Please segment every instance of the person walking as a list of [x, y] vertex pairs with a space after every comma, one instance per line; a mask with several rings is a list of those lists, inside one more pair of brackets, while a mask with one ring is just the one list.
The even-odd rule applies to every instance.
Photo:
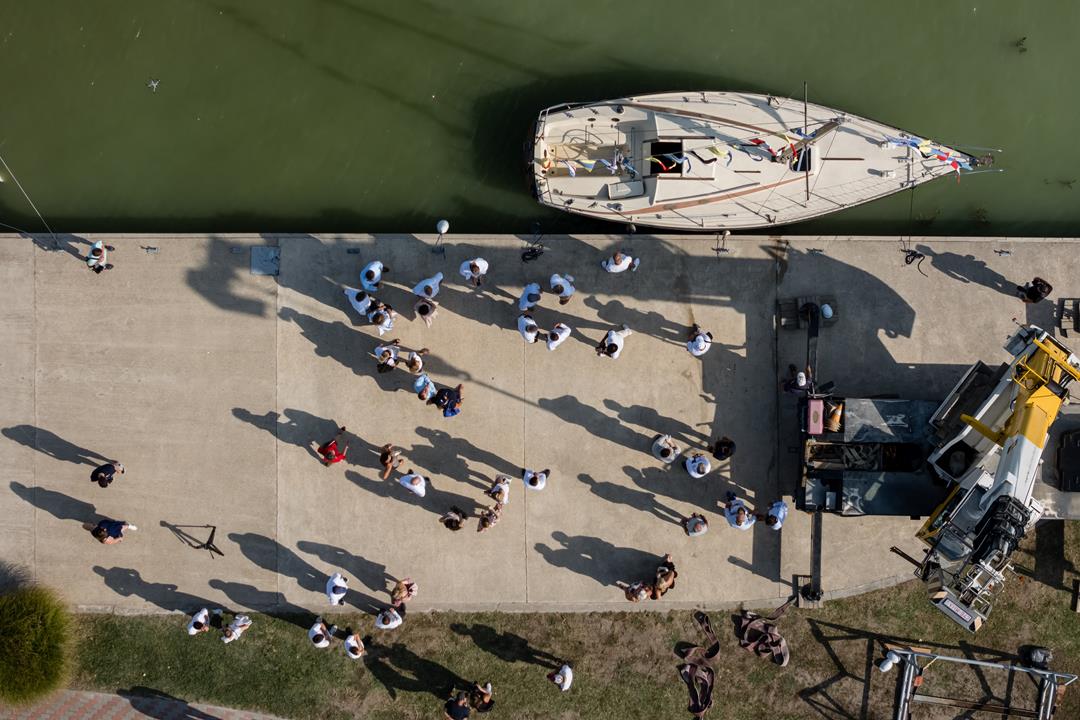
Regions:
[[111, 270], [114, 266], [108, 262], [108, 252], [116, 251], [114, 247], [106, 244], [102, 241], [97, 241], [92, 244], [87, 256], [86, 261], [88, 268], [99, 274], [105, 270]]
[[369, 310], [368, 316], [368, 321], [376, 326], [379, 334], [381, 336], [392, 330], [394, 326], [394, 321], [396, 317], [396, 313], [391, 306], [380, 301], [375, 301]]
[[574, 278], [570, 274], [562, 275], [556, 273], [551, 276], [549, 280], [550, 291], [559, 296], [559, 304], [564, 305], [569, 302], [576, 289], [573, 284]]
[[510, 489], [512, 478], [504, 474], [497, 474], [490, 488], [484, 491], [485, 495], [491, 498], [499, 505], [504, 505], [508, 503], [510, 494]]
[[495, 526], [500, 518], [503, 506], [496, 503], [493, 507], [484, 509], [479, 514], [479, 518], [477, 532], [482, 533]]
[[713, 337], [711, 333], [704, 331], [695, 323], [691, 329], [689, 335], [689, 339], [687, 343], [687, 348], [690, 353], [696, 357], [703, 356], [711, 347]]
[[437, 391], [433, 399], [429, 401], [434, 404], [443, 411], [443, 417], [450, 418], [461, 413], [461, 405], [463, 401], [462, 395], [463, 385], [460, 384], [454, 388], [443, 388]]
[[97, 483], [100, 487], [105, 488], [112, 483], [117, 472], [121, 474], [125, 474], [125, 468], [120, 462], [112, 461], [96, 468], [91, 474], [91, 481]]
[[346, 630], [346, 636], [344, 642], [344, 650], [346, 655], [353, 660], [358, 660], [366, 654], [366, 648], [358, 632], [354, 632], [349, 626]]
[[122, 542], [125, 531], [134, 531], [138, 529], [136, 526], [123, 521], [103, 519], [90, 531], [93, 537], [103, 544], [116, 544]]
[[347, 593], [347, 578], [339, 572], [336, 572], [330, 576], [326, 584], [326, 594], [330, 604], [336, 606], [340, 606], [345, 604], [345, 597]]
[[706, 517], [699, 513], [695, 513], [684, 519], [683, 524], [684, 529], [687, 536], [692, 537], [703, 535], [708, 531], [708, 525]]
[[361, 316], [366, 317], [372, 305], [376, 301], [373, 297], [363, 290], [345, 287], [344, 292], [354, 310]]
[[612, 359], [617, 359], [621, 353], [624, 346], [624, 342], [626, 337], [632, 334], [631, 329], [625, 324], [618, 330], [610, 330], [597, 346], [596, 351], [598, 356], [608, 357]]
[[441, 288], [441, 283], [444, 276], [442, 272], [438, 272], [433, 276], [420, 281], [412, 290], [413, 294], [420, 298], [432, 299], [437, 296]]
[[724, 514], [730, 526], [742, 530], [747, 530], [751, 528], [756, 520], [755, 515], [748, 510], [743, 500], [739, 499], [733, 492], [727, 492], [727, 501], [724, 506]]
[[341, 426], [333, 438], [327, 442], [317, 447], [317, 454], [320, 456], [324, 466], [328, 467], [345, 459], [348, 448], [348, 441], [345, 442], [343, 447], [339, 450], [339, 441], [346, 431], [345, 427]]
[[1039, 277], [1034, 277], [1032, 281], [1027, 282], [1024, 286], [1016, 286], [1016, 295], [1026, 304], [1032, 304], [1037, 303], [1049, 296], [1053, 289], [1051, 285], [1045, 280]]
[[385, 373], [394, 369], [397, 365], [400, 348], [400, 339], [393, 339], [387, 344], [377, 346], [373, 351], [373, 355], [377, 361], [377, 371], [380, 373]]
[[692, 478], [698, 479], [702, 478], [710, 472], [711, 468], [711, 464], [708, 459], [703, 453], [698, 452], [687, 458], [684, 463], [685, 468]]
[[430, 379], [426, 373], [421, 373], [416, 379], [413, 384], [413, 388], [417, 393], [417, 397], [421, 400], [427, 402], [433, 401], [437, 390], [435, 384]]
[[670, 435], [661, 434], [654, 437], [652, 448], [652, 452], [655, 457], [666, 464], [672, 463], [678, 456], [681, 452], [681, 448], [676, 444]]
[[446, 528], [452, 531], [461, 531], [466, 517], [465, 511], [456, 506], [452, 506], [450, 510], [442, 515], [439, 520]]
[[531, 490], [539, 491], [544, 489], [551, 472], [548, 468], [538, 472], [527, 469], [522, 469], [522, 476], [525, 487]]
[[715, 459], [722, 462], [730, 459], [735, 454], [736, 445], [734, 441], [727, 436], [723, 436], [715, 441], [711, 451]]
[[388, 443], [381, 448], [379, 461], [383, 468], [380, 478], [384, 480], [388, 479], [393, 470], [403, 464], [404, 459], [400, 457], [401, 452], [395, 448], [392, 444]]
[[397, 581], [391, 592], [391, 605], [393, 608], [400, 609], [408, 602], [415, 598], [418, 593], [418, 586], [411, 578], [407, 577]]
[[561, 691], [565, 692], [569, 690], [573, 681], [573, 671], [570, 663], [564, 663], [558, 670], [552, 672], [547, 675], [548, 680], [557, 686]]
[[632, 271], [636, 271], [640, 264], [640, 258], [633, 258], [627, 251], [616, 251], [611, 257], [604, 260], [601, 264], [604, 270], [610, 273], [621, 273], [628, 270]]
[[375, 260], [367, 264], [363, 269], [361, 273], [361, 286], [367, 292], [372, 294], [377, 293], [380, 288], [381, 281], [384, 274], [389, 272], [390, 268], [384, 265], [381, 261]]
[[336, 625], [327, 626], [321, 616], [316, 618], [314, 624], [309, 628], [308, 635], [309, 639], [315, 647], [321, 649], [329, 647], [337, 629]]
[[398, 480], [399, 483], [419, 497], [423, 498], [426, 494], [426, 486], [427, 482], [424, 476], [414, 472], [411, 467], [407, 473]]
[[414, 305], [414, 311], [419, 318], [424, 322], [426, 327], [430, 328], [435, 317], [437, 316], [439, 304], [434, 300], [427, 298], [419, 298]]
[[239, 639], [244, 632], [252, 626], [252, 620], [246, 615], [237, 613], [234, 617], [230, 625], [222, 630], [221, 641], [227, 644]]
[[540, 302], [542, 294], [541, 286], [536, 282], [526, 285], [519, 299], [518, 304], [519, 311], [524, 312], [529, 310]]
[[778, 500], [770, 505], [766, 514], [762, 515], [758, 514], [757, 519], [761, 520], [769, 527], [773, 530], [779, 531], [781, 528], [788, 514], [788, 507], [782, 500]]
[[464, 261], [460, 266], [459, 271], [466, 281], [475, 287], [480, 287], [488, 271], [489, 265], [487, 261], [482, 258], [478, 257], [473, 259]]
[[532, 315], [524, 311], [517, 319], [517, 325], [519, 332], [527, 343], [531, 344], [537, 342], [540, 334], [539, 328], [533, 319]]
[[547, 347], [549, 351], [553, 351], [569, 337], [572, 331], [569, 326], [562, 322], [558, 322], [547, 334]]
[[403, 618], [395, 608], [386, 608], [377, 615], [375, 622], [375, 628], [385, 630], [393, 630], [399, 627], [403, 622]]

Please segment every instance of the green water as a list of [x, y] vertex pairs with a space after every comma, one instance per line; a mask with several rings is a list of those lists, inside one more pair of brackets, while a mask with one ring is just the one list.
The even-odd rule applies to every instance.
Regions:
[[[540, 208], [527, 193], [521, 150], [530, 122], [540, 108], [560, 102], [672, 89], [740, 89], [799, 96], [806, 80], [813, 100], [951, 143], [1004, 148], [997, 173], [941, 182], [797, 227], [797, 232], [1075, 235], [1080, 214], [1080, 171], [1073, 131], [1080, 100], [1074, 73], [1080, 65], [1080, 2], [996, 0], [759, 2], [600, 0], [495, 1], [229, 0], [5, 0], [0, 17], [0, 152], [53, 228], [70, 231], [430, 231], [438, 217], [447, 217], [456, 232], [528, 232], [537, 220], [546, 232], [591, 231], [610, 227]], [[0, 221], [36, 232], [42, 227], [6, 172], [0, 167]]]

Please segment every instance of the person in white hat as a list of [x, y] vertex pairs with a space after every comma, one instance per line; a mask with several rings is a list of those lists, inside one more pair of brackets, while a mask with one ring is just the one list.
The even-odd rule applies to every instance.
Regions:
[[550, 289], [555, 294], [559, 296], [559, 305], [566, 305], [576, 290], [573, 284], [574, 278], [570, 274], [562, 275], [556, 273], [551, 276], [549, 280]]
[[488, 261], [478, 257], [473, 259], [464, 261], [461, 265], [459, 269], [460, 274], [471, 284], [475, 287], [480, 287], [489, 267]]
[[690, 338], [687, 344], [688, 351], [694, 356], [699, 357], [703, 355], [710, 349], [712, 342], [712, 333], [703, 331], [697, 324], [694, 324], [690, 333]]
[[347, 591], [347, 579], [339, 572], [335, 572], [328, 580], [326, 584], [326, 594], [331, 605], [344, 605]]
[[564, 323], [558, 322], [547, 334], [547, 348], [551, 352], [564, 342], [571, 334], [571, 328]]
[[519, 299], [518, 304], [519, 310], [524, 312], [532, 308], [540, 302], [542, 294], [541, 286], [536, 282], [526, 285]]

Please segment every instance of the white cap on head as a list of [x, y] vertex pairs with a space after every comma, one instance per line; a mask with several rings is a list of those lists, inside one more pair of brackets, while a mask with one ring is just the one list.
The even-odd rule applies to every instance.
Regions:
[[821, 305], [821, 314], [823, 318], [827, 319], [831, 319], [834, 313], [832, 307], [828, 303]]

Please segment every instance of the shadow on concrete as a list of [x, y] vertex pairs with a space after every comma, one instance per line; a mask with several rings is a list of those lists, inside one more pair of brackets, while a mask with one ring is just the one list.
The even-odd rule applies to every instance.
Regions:
[[82, 249], [83, 245], [88, 248], [93, 244], [89, 241], [76, 235], [64, 233], [58, 233], [54, 235], [21, 235], [31, 239], [34, 244], [44, 250], [51, 252], [65, 252], [81, 261], [85, 261], [87, 256]]
[[664, 496], [694, 505], [706, 512], [716, 512], [719, 499], [723, 497], [724, 487], [717, 487], [717, 479], [712, 473], [704, 478], [696, 479], [689, 476], [680, 460], [676, 460], [671, 466], [657, 467], [645, 467], [623, 466], [622, 470], [635, 485], [657, 496]]
[[4, 560], [0, 560], [0, 595], [4, 594], [29, 586], [32, 582], [32, 574], [28, 567]]
[[961, 256], [951, 252], [938, 253], [925, 245], [917, 245], [915, 249], [925, 255], [931, 262], [932, 267], [950, 278], [963, 283], [972, 283], [984, 286], [1010, 296], [1015, 296], [1017, 283], [1008, 281], [1004, 276], [988, 267], [984, 261], [976, 258], [972, 255]]
[[[584, 305], [596, 311], [603, 322], [603, 327], [607, 329], [625, 324], [631, 328], [633, 332], [651, 336], [665, 342], [685, 346], [689, 338], [690, 326], [672, 321], [655, 311], [644, 312], [628, 307], [619, 300], [612, 300], [602, 303], [593, 295], [584, 298]], [[685, 274], [680, 274], [684, 286], [687, 282]], [[668, 298], [673, 301], [681, 299], [677, 296]], [[683, 294], [688, 296], [688, 287]]]
[[569, 394], [555, 398], [538, 398], [537, 405], [566, 422], [578, 425], [597, 437], [646, 454], [650, 457], [653, 436], [637, 432], [629, 426], [593, 407], [583, 403], [576, 397]]
[[681, 526], [684, 518], [680, 513], [658, 502], [654, 494], [605, 481], [597, 481], [590, 474], [580, 473], [577, 478], [589, 487], [591, 492], [599, 497], [612, 503], [624, 505], [650, 513], [664, 521], [673, 523]]
[[[467, 482], [483, 490], [488, 489], [496, 473], [503, 473], [515, 478], [520, 475], [521, 468], [491, 452], [477, 447], [464, 438], [457, 438], [444, 431], [423, 426], [416, 426], [415, 433], [429, 441], [430, 446], [413, 445], [412, 449], [404, 453], [408, 461], [415, 460], [417, 464], [426, 467], [438, 467], [443, 475]], [[485, 465], [486, 469], [479, 469], [477, 465]], [[449, 468], [457, 468], [457, 472], [451, 472]]]
[[96, 466], [111, 461], [107, 458], [94, 451], [80, 447], [63, 439], [51, 432], [31, 425], [23, 424], [0, 429], [0, 434], [27, 447], [34, 449], [48, 456], [61, 461]]
[[466, 512], [469, 517], [474, 516], [481, 505], [472, 497], [440, 489], [436, 486], [450, 481], [445, 478], [433, 479], [424, 468], [409, 465], [408, 459], [398, 471], [406, 471], [411, 467], [427, 477], [426, 495], [422, 498], [417, 496], [400, 484], [394, 476], [386, 480], [367, 478], [354, 471], [346, 470], [345, 477], [359, 487], [380, 497], [393, 498], [422, 508], [440, 516], [445, 513], [453, 506], [457, 506]]
[[358, 580], [371, 591], [377, 593], [388, 592], [388, 584], [394, 580], [386, 571], [385, 565], [371, 561], [335, 546], [309, 541], [298, 541], [297, 546], [300, 551], [314, 555], [346, 576], [350, 584], [346, 599], [361, 611], [376, 614], [388, 605], [389, 601], [380, 603], [377, 599], [357, 590], [353, 580]]
[[319, 594], [325, 593], [325, 584], [329, 577], [309, 564], [290, 549], [282, 545], [275, 540], [256, 533], [229, 533], [229, 539], [237, 544], [245, 557], [257, 566], [280, 575], [293, 578], [302, 589]]
[[415, 693], [428, 693], [439, 699], [445, 699], [456, 689], [467, 689], [471, 684], [441, 664], [420, 657], [399, 642], [389, 645], [382, 645], [369, 638], [363, 638], [368, 651], [364, 659], [366, 667], [376, 681], [386, 689], [391, 698], [396, 699], [398, 692]]
[[[279, 441], [305, 449], [312, 458], [321, 463], [321, 458], [314, 448], [319, 445], [332, 439], [340, 426], [335, 420], [319, 417], [298, 409], [287, 408], [280, 414], [274, 411], [270, 411], [258, 416], [245, 408], [232, 408], [233, 417], [273, 434]], [[346, 432], [342, 439], [348, 442], [349, 448], [346, 459], [347, 463], [377, 467], [378, 448], [351, 432]], [[368, 456], [375, 452], [375, 462]]]
[[145, 581], [137, 570], [129, 568], [93, 566], [93, 571], [103, 578], [106, 585], [117, 594], [126, 597], [136, 596], [162, 609], [169, 611], [179, 611], [190, 614], [204, 607], [217, 607], [215, 603], [198, 596], [180, 592], [175, 584], [163, 583], [153, 583]]
[[97, 512], [95, 505], [71, 497], [65, 494], [39, 487], [32, 488], [13, 481], [8, 485], [16, 495], [25, 501], [61, 520], [72, 520], [87, 524], [95, 524], [104, 517]]
[[135, 711], [155, 720], [222, 720], [219, 716], [210, 714], [193, 707], [186, 701], [153, 688], [142, 686], [134, 686], [127, 689], [117, 689], [116, 693], [127, 700]]
[[287, 601], [281, 593], [274, 591], [263, 591], [251, 585], [218, 579], [211, 579], [207, 584], [212, 588], [221, 592], [238, 607], [249, 608], [286, 621], [306, 631], [315, 622], [315, 614]]
[[478, 648], [494, 656], [501, 661], [509, 663], [521, 662], [553, 669], [559, 668], [563, 661], [554, 655], [531, 646], [528, 640], [512, 633], [498, 631], [488, 625], [478, 624], [467, 625], [462, 623], [452, 623], [449, 628], [456, 634], [470, 638]]
[[535, 550], [551, 565], [564, 568], [593, 579], [605, 586], [612, 585], [621, 580], [625, 581], [651, 576], [662, 558], [654, 554], [633, 548], [619, 547], [599, 538], [588, 536], [568, 536], [560, 531], [554, 531], [550, 537], [561, 547], [552, 548], [542, 543], [535, 544]]
[[[603, 404], [608, 409], [614, 411], [621, 422], [625, 424], [634, 424], [648, 429], [656, 434], [669, 434], [678, 442], [683, 445], [684, 452], [690, 448], [703, 449], [707, 447], [710, 439], [707, 433], [703, 433], [681, 421], [660, 414], [653, 408], [639, 405], [625, 406], [612, 399], [606, 399]], [[652, 437], [650, 437], [647, 449], [651, 448]]]

